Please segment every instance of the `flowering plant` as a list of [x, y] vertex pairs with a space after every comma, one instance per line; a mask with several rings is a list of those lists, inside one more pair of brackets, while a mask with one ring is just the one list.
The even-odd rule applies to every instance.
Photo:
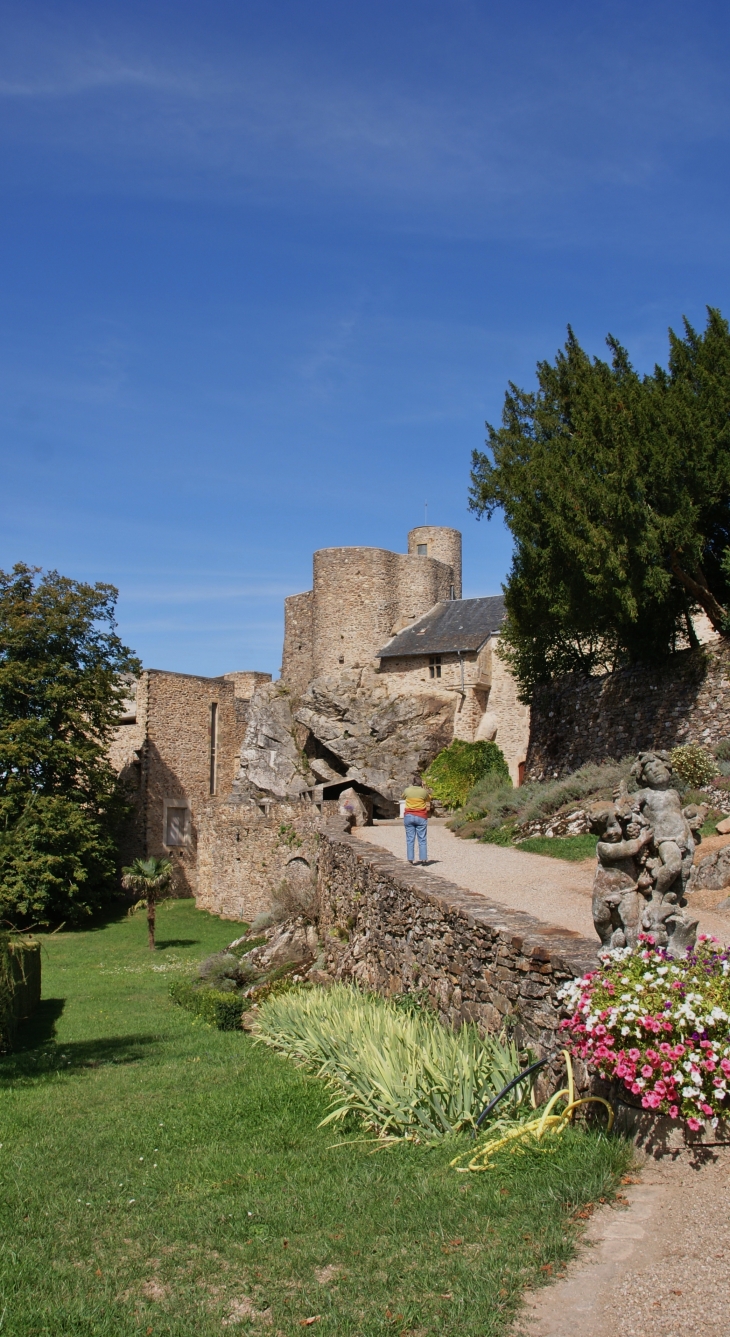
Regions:
[[571, 1052], [598, 1070], [601, 1077], [619, 1079], [644, 1108], [686, 1120], [690, 1129], [697, 1131], [706, 1118], [716, 1127], [720, 1117], [730, 1114], [730, 954], [713, 938], [703, 935], [683, 959], [674, 960], [647, 935], [639, 935], [638, 945], [601, 953], [601, 968], [565, 985], [560, 995], [573, 1012], [562, 1024]]

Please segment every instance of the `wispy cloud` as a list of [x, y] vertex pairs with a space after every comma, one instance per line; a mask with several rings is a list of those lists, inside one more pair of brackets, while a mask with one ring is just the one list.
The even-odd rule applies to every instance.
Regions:
[[[729, 100], [723, 69], [687, 46], [638, 43], [630, 55], [616, 36], [607, 44], [589, 36], [523, 32], [520, 80], [488, 48], [489, 76], [425, 85], [383, 71], [378, 75], [331, 61], [323, 66], [283, 47], [197, 55], [184, 45], [160, 55], [135, 34], [90, 42], [69, 25], [51, 38], [36, 30], [34, 43], [15, 34], [0, 57], [0, 100], [7, 107], [0, 132], [6, 145], [32, 145], [97, 162], [97, 186], [192, 194], [253, 192], [263, 199], [283, 191], [301, 203], [312, 188], [397, 209], [420, 202], [430, 209], [486, 207], [495, 210], [597, 187], [640, 187], [669, 172], [676, 151], [703, 139], [727, 137]], [[514, 55], [514, 33], [509, 33], [505, 55]]]

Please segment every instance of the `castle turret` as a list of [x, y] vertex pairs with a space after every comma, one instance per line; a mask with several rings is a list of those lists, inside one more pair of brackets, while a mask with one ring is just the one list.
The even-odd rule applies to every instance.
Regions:
[[411, 530], [408, 535], [408, 554], [432, 558], [453, 568], [454, 597], [458, 599], [462, 598], [462, 536], [460, 531], [449, 527], [429, 526], [424, 525]]

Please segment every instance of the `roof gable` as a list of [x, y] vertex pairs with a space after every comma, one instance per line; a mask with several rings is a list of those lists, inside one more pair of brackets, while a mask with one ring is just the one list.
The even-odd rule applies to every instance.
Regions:
[[499, 632], [505, 615], [504, 597], [500, 595], [481, 598], [439, 602], [418, 620], [394, 636], [377, 655], [382, 659], [436, 654], [463, 651], [478, 651], [491, 636]]

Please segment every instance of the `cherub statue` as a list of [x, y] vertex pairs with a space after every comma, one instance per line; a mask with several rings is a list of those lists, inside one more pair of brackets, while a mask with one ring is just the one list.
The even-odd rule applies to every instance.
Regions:
[[695, 942], [697, 921], [688, 920], [681, 909], [686, 904], [685, 889], [690, 876], [695, 846], [704, 814], [696, 808], [682, 809], [678, 792], [672, 786], [673, 770], [667, 752], [641, 752], [632, 772], [643, 787], [630, 796], [624, 783], [611, 806], [596, 816], [594, 827], [600, 837], [597, 847], [598, 864], [593, 891], [594, 924], [604, 947], [635, 946], [639, 931], [647, 932], [673, 956], [680, 956]]
[[635, 946], [642, 927], [643, 902], [640, 895], [653, 885], [651, 877], [641, 865], [646, 850], [653, 840], [653, 832], [639, 816], [620, 803], [611, 805], [594, 818], [593, 829], [600, 837], [597, 846], [598, 863], [593, 888], [593, 916], [596, 929], [604, 947]]

